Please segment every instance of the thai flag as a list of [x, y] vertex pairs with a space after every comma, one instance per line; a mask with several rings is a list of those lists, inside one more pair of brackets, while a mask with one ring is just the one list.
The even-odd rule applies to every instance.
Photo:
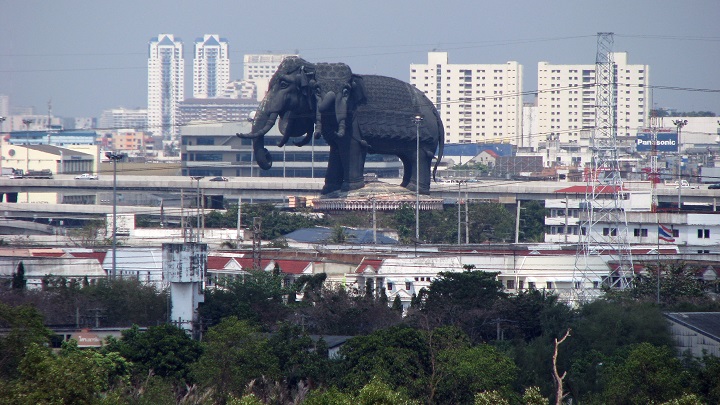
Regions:
[[668, 228], [668, 227], [663, 225], [659, 225], [658, 232], [658, 239], [667, 242], [675, 242], [675, 238], [673, 236], [672, 229]]

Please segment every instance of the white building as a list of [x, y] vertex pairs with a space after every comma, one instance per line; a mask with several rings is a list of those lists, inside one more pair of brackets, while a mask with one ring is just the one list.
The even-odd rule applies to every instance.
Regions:
[[104, 110], [101, 114], [98, 125], [100, 131], [110, 131], [120, 129], [138, 129], [143, 130], [147, 127], [148, 117], [148, 109], [142, 109], [114, 108], [116, 109], [112, 109]]
[[522, 64], [512, 61], [501, 64], [448, 64], [448, 52], [428, 52], [428, 64], [410, 64], [410, 83], [425, 93], [438, 109], [445, 127], [445, 143], [503, 143], [521, 144], [522, 124]]
[[[545, 204], [546, 213], [545, 222], [545, 242], [554, 243], [578, 243], [580, 239], [580, 225], [585, 209], [581, 208], [585, 203], [585, 196], [589, 186], [585, 185], [574, 185], [562, 189], [556, 190], [557, 198], [553, 199], [546, 199]], [[648, 189], [630, 190], [625, 190], [621, 193], [623, 197], [619, 203], [620, 207], [628, 215], [633, 212], [650, 212], [652, 202], [652, 195], [648, 185]], [[599, 185], [598, 197], [593, 203], [597, 209], [612, 209], [616, 206], [612, 186]], [[613, 232], [609, 229], [617, 226], [613, 224], [604, 224], [600, 222], [593, 228], [593, 232], [603, 233], [607, 230], [608, 235]], [[594, 240], [603, 240], [598, 234]]]
[[230, 80], [230, 69], [229, 48], [227, 40], [216, 35], [205, 34], [203, 38], [198, 38], [195, 43], [195, 50], [193, 64], [193, 98], [213, 98], [221, 96], [226, 85]]
[[256, 90], [257, 101], [262, 101], [267, 91], [270, 80], [282, 61], [287, 57], [296, 56], [300, 56], [293, 54], [247, 54], [244, 56], [243, 75], [244, 80], [255, 84]]
[[[554, 65], [547, 62], [538, 62], [538, 99], [539, 135], [548, 140], [558, 140], [562, 143], [579, 142], [582, 129], [590, 130], [595, 127], [596, 90], [595, 75], [595, 65]], [[650, 109], [649, 90], [649, 65], [629, 65], [626, 52], [617, 52], [613, 54], [617, 86], [615, 97], [617, 106], [615, 117], [618, 137], [628, 139], [635, 136], [637, 129], [648, 126]]]
[[177, 104], [184, 100], [184, 68], [183, 45], [180, 39], [171, 34], [161, 34], [149, 41], [148, 70], [148, 125], [151, 132], [155, 135], [162, 135], [164, 139], [174, 139], [177, 135], [176, 120]]

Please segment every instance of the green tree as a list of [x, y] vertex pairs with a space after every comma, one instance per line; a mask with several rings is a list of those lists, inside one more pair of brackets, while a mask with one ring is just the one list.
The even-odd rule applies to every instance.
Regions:
[[488, 241], [503, 242], [514, 240], [515, 220], [515, 215], [506, 209], [503, 205], [496, 203], [483, 203], [479, 204], [469, 204], [469, 215], [470, 229], [469, 238], [471, 243], [480, 243]]
[[268, 339], [268, 349], [271, 354], [278, 359], [279, 368], [287, 388], [295, 387], [299, 382], [311, 382], [315, 385], [323, 382], [326, 378], [325, 374], [328, 369], [328, 360], [325, 353], [320, 350], [316, 350], [316, 345], [308, 335], [302, 331], [300, 326], [283, 323], [277, 332]]
[[475, 393], [493, 390], [508, 394], [512, 393], [511, 386], [515, 381], [518, 369], [510, 358], [502, 354], [495, 348], [486, 344], [476, 346], [442, 351], [439, 356], [441, 367], [445, 369], [445, 378], [439, 383], [437, 398], [439, 403], [455, 404], [472, 402]]
[[633, 298], [652, 302], [657, 299], [658, 291], [658, 269], [660, 272], [660, 296], [661, 304], [666, 307], [675, 307], [684, 302], [692, 302], [702, 298], [706, 298], [706, 291], [702, 281], [697, 278], [696, 274], [697, 268], [684, 262], [677, 262], [666, 264], [658, 264], [649, 268], [650, 275], [637, 275], [630, 292]]
[[319, 389], [313, 390], [307, 395], [306, 399], [303, 403], [303, 405], [355, 405], [355, 399], [353, 395], [341, 392], [336, 386], [331, 386], [326, 389]]
[[625, 353], [618, 353], [605, 376], [606, 382], [603, 396], [608, 403], [623, 404], [646, 404], [672, 400], [683, 393], [687, 375], [683, 371], [679, 360], [669, 347], [655, 346], [649, 343], [641, 343], [632, 347]]
[[355, 401], [356, 404], [361, 405], [419, 405], [419, 402], [413, 400], [402, 392], [392, 388], [391, 386], [383, 382], [381, 379], [373, 378], [370, 382], [361, 389]]
[[22, 261], [18, 264], [17, 271], [13, 273], [12, 277], [11, 286], [12, 289], [21, 291], [25, 290], [27, 282], [25, 278], [25, 271], [23, 262]]
[[428, 321], [431, 328], [442, 325], [452, 325], [461, 327], [473, 341], [481, 340], [486, 328], [492, 329], [493, 336], [495, 328], [490, 328], [489, 320], [496, 318], [495, 303], [506, 296], [501, 282], [496, 279], [497, 273], [481, 271], [476, 271], [472, 266], [461, 272], [440, 272], [427, 291], [421, 292], [419, 298], [422, 304], [421, 314], [413, 315], [413, 321], [418, 322]]
[[136, 279], [117, 278], [113, 280], [99, 280], [78, 292], [83, 298], [102, 311], [105, 326], [125, 326], [129, 324], [151, 325], [168, 320], [168, 291], [158, 291], [154, 286], [142, 283]]
[[283, 296], [289, 292], [282, 287], [283, 283], [282, 276], [261, 270], [249, 270], [247, 275], [240, 279], [232, 280], [226, 280], [222, 287], [217, 289], [209, 289], [205, 291], [205, 301], [199, 308], [200, 315], [211, 325], [218, 323], [221, 319], [227, 316], [234, 316], [242, 320], [246, 320], [254, 324], [262, 325], [269, 330], [279, 321], [285, 318], [288, 309], [283, 302]]
[[[49, 349], [33, 344], [29, 347], [26, 355], [19, 367], [20, 377], [14, 385], [12, 403], [23, 404], [93, 404], [98, 403], [112, 393], [112, 387], [127, 385], [130, 367], [126, 360], [116, 353], [103, 354], [93, 350], [80, 350], [72, 341], [63, 345], [62, 350], [57, 354], [52, 353]], [[116, 399], [118, 395], [110, 395]]]
[[0, 328], [6, 329], [6, 333], [0, 335], [0, 379], [7, 379], [16, 375], [18, 366], [29, 347], [32, 345], [42, 346], [48, 343], [52, 332], [43, 326], [43, 316], [34, 307], [28, 306], [21, 306], [13, 307], [0, 302]]
[[537, 201], [533, 201], [523, 202], [519, 229], [520, 231], [519, 240], [525, 242], [544, 242], [545, 227], [544, 223], [545, 217], [545, 213], [544, 202]]
[[544, 334], [550, 336], [559, 336], [568, 327], [573, 315], [569, 306], [559, 300], [557, 295], [543, 290], [532, 289], [521, 291], [515, 295], [509, 296], [496, 304], [499, 314], [499, 318], [503, 320], [500, 325], [505, 339], [520, 338], [529, 341]]
[[[396, 325], [402, 321], [402, 314], [390, 308], [387, 304], [374, 299], [370, 296], [362, 295], [360, 291], [350, 292], [339, 286], [332, 286], [328, 288], [323, 288], [320, 294], [309, 294], [305, 296], [301, 305], [295, 308], [294, 315], [295, 323], [302, 323], [309, 333], [325, 335], [348, 335], [367, 334], [379, 329]], [[352, 318], [352, 322], [347, 321]]]
[[340, 351], [342, 358], [339, 368], [344, 371], [340, 378], [342, 387], [355, 391], [371, 381], [375, 377], [388, 384], [394, 389], [404, 389], [411, 394], [419, 395], [425, 391], [425, 379], [427, 375], [428, 359], [427, 343], [422, 333], [415, 329], [407, 327], [393, 327], [380, 330], [365, 336], [357, 336], [347, 341]]
[[187, 380], [189, 371], [188, 367], [198, 359], [201, 353], [200, 344], [189, 337], [185, 331], [171, 324], [165, 324], [157, 326], [150, 327], [145, 331], [141, 331], [137, 325], [122, 332], [121, 340], [111, 340], [106, 350], [117, 352], [125, 358], [133, 362], [135, 374], [141, 376], [145, 376], [149, 373], [183, 382]]
[[279, 376], [278, 359], [269, 352], [267, 339], [262, 336], [259, 330], [249, 325], [247, 321], [242, 321], [234, 317], [226, 317], [219, 324], [209, 329], [204, 337], [203, 346], [204, 350], [198, 361], [192, 365], [192, 375], [194, 379], [204, 386], [214, 388], [215, 400], [219, 403], [224, 403], [230, 395], [241, 397], [247, 385], [251, 380], [264, 376], [275, 378]]

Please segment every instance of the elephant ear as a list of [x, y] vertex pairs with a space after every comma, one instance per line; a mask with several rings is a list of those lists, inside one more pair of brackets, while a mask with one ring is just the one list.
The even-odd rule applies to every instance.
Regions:
[[360, 105], [366, 103], [366, 92], [365, 85], [363, 77], [359, 75], [354, 74], [352, 75], [351, 86], [350, 99], [354, 105]]
[[305, 134], [309, 131], [311, 131], [314, 124], [313, 120], [305, 115], [296, 114], [292, 111], [288, 111], [281, 116], [279, 123], [279, 131], [286, 137], [296, 137]]

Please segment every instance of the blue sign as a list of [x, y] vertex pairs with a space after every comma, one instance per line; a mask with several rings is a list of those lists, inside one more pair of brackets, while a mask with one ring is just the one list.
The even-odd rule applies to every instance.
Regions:
[[[657, 138], [656, 151], [661, 152], [678, 152], [678, 139], [677, 132], [657, 132]], [[651, 132], [638, 132], [636, 142], [636, 150], [639, 152], [648, 152], [653, 150], [653, 137]]]

